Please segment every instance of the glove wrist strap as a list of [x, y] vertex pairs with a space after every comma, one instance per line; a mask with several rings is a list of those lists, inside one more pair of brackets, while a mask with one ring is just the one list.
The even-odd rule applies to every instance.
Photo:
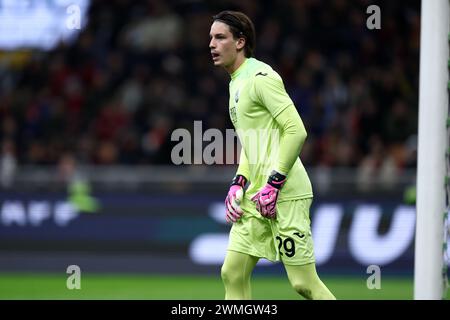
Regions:
[[238, 185], [242, 187], [243, 189], [247, 182], [247, 180], [243, 175], [239, 175], [239, 174], [235, 176], [232, 181], [231, 186], [234, 185]]
[[277, 172], [278, 171], [273, 170], [270, 175], [267, 182], [269, 184], [275, 188], [277, 189], [281, 189], [286, 181], [286, 176], [282, 174]]

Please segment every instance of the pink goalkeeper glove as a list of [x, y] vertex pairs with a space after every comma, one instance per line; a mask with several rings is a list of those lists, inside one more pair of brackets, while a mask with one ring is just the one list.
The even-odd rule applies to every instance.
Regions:
[[228, 194], [225, 200], [226, 214], [225, 218], [228, 223], [233, 223], [239, 220], [243, 213], [243, 212], [239, 205], [242, 200], [244, 191], [244, 187], [247, 181], [245, 177], [241, 175], [237, 175], [233, 180], [229, 189]]
[[267, 218], [272, 219], [276, 218], [276, 205], [279, 193], [281, 188], [286, 181], [286, 176], [279, 173], [275, 171], [272, 171], [267, 183], [257, 194], [253, 196], [251, 200], [255, 202], [257, 211], [263, 216]]

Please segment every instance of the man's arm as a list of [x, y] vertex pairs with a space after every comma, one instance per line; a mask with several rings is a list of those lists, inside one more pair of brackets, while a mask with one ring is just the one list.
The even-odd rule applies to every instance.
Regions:
[[275, 119], [281, 130], [278, 161], [275, 170], [283, 175], [287, 175], [291, 169], [299, 155], [307, 136], [307, 133], [303, 123], [294, 105], [290, 105], [278, 114]]
[[279, 192], [287, 180], [287, 176], [298, 157], [307, 135], [302, 121], [298, 113], [293, 104], [291, 104], [275, 115], [275, 120], [280, 127], [281, 133], [279, 147], [278, 161], [275, 168], [271, 173], [266, 184], [261, 191], [256, 194], [251, 200], [255, 202], [257, 210], [265, 217], [270, 218], [275, 218], [276, 214], [276, 204]]
[[298, 157], [307, 135], [304, 125], [295, 107], [293, 102], [286, 91], [281, 77], [275, 72], [268, 72], [266, 73], [257, 73], [254, 78], [252, 96], [253, 100], [257, 103], [264, 106], [268, 110], [279, 126], [280, 130], [279, 160], [274, 170], [286, 176]]
[[241, 150], [239, 164], [236, 174], [236, 175], [240, 175], [244, 176], [247, 180], [248, 181], [250, 174], [249, 165], [248, 160], [245, 154], [245, 152], [242, 147]]
[[266, 185], [255, 195], [252, 198], [256, 205], [257, 210], [266, 218], [276, 218], [276, 205], [279, 192], [287, 180], [287, 176], [298, 157], [301, 149], [306, 138], [306, 131], [298, 113], [297, 112], [292, 101], [285, 90], [281, 77], [276, 73], [268, 73], [259, 75], [259, 73], [255, 75], [253, 90], [254, 88], [254, 100], [268, 110], [280, 128], [280, 135], [278, 161], [275, 167], [270, 174]]

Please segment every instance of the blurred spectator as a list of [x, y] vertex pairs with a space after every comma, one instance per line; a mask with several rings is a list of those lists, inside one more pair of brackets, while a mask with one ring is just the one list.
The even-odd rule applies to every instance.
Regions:
[[80, 212], [95, 213], [100, 209], [100, 204], [95, 198], [91, 196], [91, 189], [89, 183], [78, 167], [77, 162], [73, 155], [70, 153], [65, 153], [60, 157], [57, 169], [58, 169], [57, 177], [59, 182], [65, 184], [68, 192], [68, 198], [71, 204]]
[[357, 172], [358, 172], [357, 181], [359, 189], [363, 191], [369, 191], [369, 192], [378, 188], [389, 189], [395, 185], [397, 175], [400, 171], [395, 159], [383, 143], [379, 136], [374, 135], [370, 139], [369, 150], [369, 154], [364, 157], [359, 166]]
[[0, 183], [3, 188], [7, 188], [11, 186], [13, 182], [17, 167], [17, 162], [15, 154], [15, 147], [12, 140], [6, 139], [2, 143], [2, 152], [0, 158]]
[[125, 40], [129, 48], [144, 51], [151, 49], [164, 50], [174, 50], [181, 35], [182, 26], [182, 22], [178, 15], [176, 15], [164, 1], [152, 0], [148, 2], [148, 14], [144, 16], [137, 22], [133, 22], [125, 31]]

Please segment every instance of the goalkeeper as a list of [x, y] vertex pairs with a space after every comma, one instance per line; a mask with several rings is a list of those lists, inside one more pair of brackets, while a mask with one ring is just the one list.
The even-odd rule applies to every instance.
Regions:
[[[250, 280], [252, 272], [259, 259], [264, 258], [273, 261], [283, 261], [291, 285], [299, 294], [308, 299], [336, 299], [333, 295], [318, 277], [316, 270], [309, 214], [313, 196], [310, 180], [298, 156], [306, 137], [306, 132], [301, 119], [292, 101], [286, 92], [281, 78], [270, 66], [252, 57], [254, 49], [255, 39], [254, 26], [250, 19], [242, 12], [224, 11], [214, 16], [210, 32], [210, 49], [214, 65], [222, 67], [232, 76], [229, 87], [230, 96], [229, 105], [230, 117], [242, 145], [239, 167], [225, 200], [227, 221], [233, 224], [230, 233], [228, 248], [221, 272], [225, 288], [225, 299], [251, 299], [251, 289]], [[265, 146], [264, 157], [257, 157], [261, 152], [254, 152], [263, 145]], [[266, 132], [261, 140], [261, 134], [247, 134], [252, 131], [257, 133]]]

